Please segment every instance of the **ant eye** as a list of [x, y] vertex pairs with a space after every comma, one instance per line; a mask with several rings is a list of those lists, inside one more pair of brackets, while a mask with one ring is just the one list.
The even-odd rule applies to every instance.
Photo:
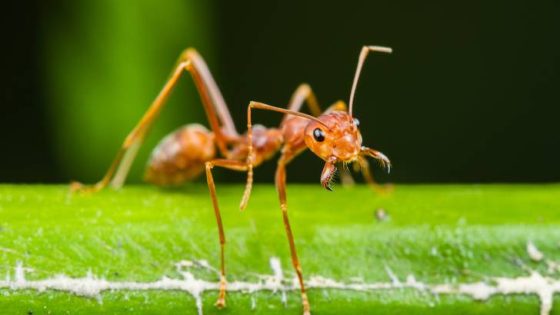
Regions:
[[314, 138], [317, 142], [321, 142], [325, 140], [324, 134], [322, 130], [319, 128], [317, 128], [313, 130], [313, 136]]
[[360, 125], [360, 121], [356, 118], [354, 118], [353, 121], [356, 127], [358, 127]]

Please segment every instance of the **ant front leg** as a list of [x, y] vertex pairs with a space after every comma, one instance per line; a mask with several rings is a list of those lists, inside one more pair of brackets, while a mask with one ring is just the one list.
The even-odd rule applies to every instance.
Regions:
[[286, 189], [286, 171], [285, 169], [286, 165], [293, 157], [289, 150], [283, 153], [278, 162], [275, 178], [275, 182], [279, 198], [282, 215], [285, 228], [290, 248], [292, 264], [296, 272], [300, 286], [301, 296], [302, 299], [303, 315], [310, 315], [310, 306], [305, 288], [302, 270], [297, 253], [294, 239], [288, 216]]
[[[310, 306], [305, 288], [302, 270], [298, 257], [293, 235], [288, 216], [287, 208], [286, 187], [286, 177], [285, 166], [295, 155], [290, 148], [288, 143], [285, 145], [281, 158], [279, 159], [275, 178], [275, 182], [279, 197], [283, 220], [290, 248], [292, 263], [297, 274], [300, 286], [302, 300], [303, 314], [308, 315], [310, 314]], [[251, 141], [252, 137], [251, 109], [261, 109], [268, 110], [301, 117], [311, 120], [320, 121], [315, 117], [302, 113], [268, 105], [266, 104], [255, 102], [250, 102], [248, 110], [248, 136]], [[252, 154], [253, 150], [252, 146], [252, 142], [249, 140], [249, 156], [247, 160], [247, 166], [250, 167], [253, 159]]]
[[247, 205], [251, 193], [253, 181], [253, 169], [256, 162], [253, 143], [252, 117], [251, 112], [253, 108], [257, 108], [269, 110], [306, 117], [312, 119], [317, 119], [309, 115], [255, 102], [251, 102], [248, 107], [247, 114], [247, 135], [248, 153], [245, 162], [229, 159], [218, 159], [206, 162], [206, 171], [207, 181], [217, 222], [220, 244], [220, 258], [221, 262], [220, 273], [220, 283], [219, 294], [216, 306], [220, 308], [225, 306], [226, 287], [225, 266], [225, 246], [226, 240], [217, 197], [215, 184], [212, 173], [212, 169], [216, 166], [238, 171], [247, 171], [247, 180], [245, 190], [240, 205], [242, 211]]
[[144, 115], [131, 132], [127, 136], [112, 163], [102, 179], [92, 186], [85, 186], [77, 182], [71, 183], [71, 191], [97, 192], [110, 184], [116, 188], [120, 188], [123, 184], [139, 149], [148, 132], [166, 103], [170, 95], [176, 86], [178, 81], [184, 72], [190, 72], [198, 91], [210, 125], [215, 135], [218, 148], [225, 157], [229, 155], [226, 137], [238, 137], [233, 121], [223, 98], [206, 64], [200, 55], [194, 49], [190, 48], [183, 51], [178, 60], [171, 75], [158, 95]]
[[[375, 192], [380, 193], [384, 193], [391, 192], [394, 188], [390, 185], [381, 185], [376, 182], [373, 176], [369, 163], [365, 157], [359, 157], [357, 163], [359, 164], [353, 164], [358, 166], [361, 173], [363, 177], [366, 182]], [[380, 157], [382, 166], [390, 168], [390, 163], [388, 159], [383, 155], [384, 160]]]

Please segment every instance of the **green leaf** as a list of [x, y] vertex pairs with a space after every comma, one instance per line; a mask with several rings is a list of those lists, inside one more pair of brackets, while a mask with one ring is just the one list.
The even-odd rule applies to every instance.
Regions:
[[[393, 192], [380, 195], [363, 186], [347, 188], [338, 187], [334, 193], [327, 192], [318, 185], [290, 185], [288, 189], [289, 213], [305, 278], [316, 287], [309, 290], [312, 312], [318, 314], [348, 314], [359, 313], [392, 314], [515, 314], [536, 313], [546, 306], [531, 287], [526, 294], [509, 294], [500, 288], [496, 294], [478, 301], [459, 286], [476, 283], [496, 288], [501, 277], [514, 281], [522, 280], [541, 289], [556, 281], [560, 256], [560, 185], [488, 185], [396, 186]], [[6, 275], [6, 281], [0, 281], [0, 309], [9, 314], [111, 313], [122, 312], [170, 314], [197, 314], [195, 298], [186, 291], [157, 289], [143, 290], [109, 289], [98, 294], [82, 292], [89, 282], [130, 283], [154, 284], [164, 278], [187, 282], [185, 272], [206, 283], [216, 284], [219, 278], [214, 268], [219, 268], [219, 245], [215, 219], [206, 185], [194, 184], [180, 189], [166, 190], [145, 186], [127, 186], [120, 191], [106, 190], [94, 195], [71, 195], [67, 186], [0, 186], [0, 274]], [[281, 291], [228, 292], [228, 308], [219, 311], [212, 306], [218, 294], [215, 290], [204, 291], [201, 298], [205, 314], [296, 314], [301, 312], [299, 293], [292, 287], [294, 274], [275, 189], [269, 185], [256, 185], [247, 209], [240, 213], [238, 206], [243, 190], [242, 185], [221, 185], [217, 187], [226, 233], [226, 262], [228, 283], [260, 283], [273, 280], [270, 258], [276, 257], [280, 260], [287, 300], [284, 305]], [[30, 287], [46, 280], [45, 288], [50, 288], [58, 274], [78, 281], [68, 289], [39, 291]], [[387, 286], [374, 290], [351, 290], [350, 283], [359, 287], [373, 284]], [[544, 255], [542, 259], [527, 253], [528, 243]], [[444, 286], [453, 292], [435, 294], [437, 286]], [[328, 287], [329, 280], [343, 285], [338, 289]], [[381, 210], [387, 214], [383, 220], [378, 219]]]

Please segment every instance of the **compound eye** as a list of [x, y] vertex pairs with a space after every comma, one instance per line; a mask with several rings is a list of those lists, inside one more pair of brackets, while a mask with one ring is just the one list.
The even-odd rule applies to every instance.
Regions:
[[360, 125], [360, 121], [356, 118], [354, 118], [353, 121], [356, 127], [358, 127]]
[[319, 128], [317, 128], [313, 130], [313, 135], [314, 139], [318, 142], [323, 142], [325, 139], [324, 132]]

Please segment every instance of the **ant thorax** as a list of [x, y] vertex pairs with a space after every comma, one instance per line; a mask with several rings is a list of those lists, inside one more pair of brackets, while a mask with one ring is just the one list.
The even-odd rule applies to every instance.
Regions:
[[305, 142], [309, 149], [325, 161], [348, 162], [352, 162], [356, 160], [361, 152], [362, 142], [362, 137], [358, 128], [358, 121], [344, 111], [334, 111], [318, 117], [322, 124], [315, 121], [310, 122], [305, 129]]
[[[255, 160], [253, 164], [258, 165], [264, 161], [270, 159], [277, 152], [278, 152], [283, 142], [282, 132], [276, 128], [266, 128], [265, 126], [257, 124], [253, 126], [252, 135], [253, 151]], [[246, 159], [248, 155], [248, 137], [245, 133], [241, 138], [237, 145], [233, 147], [230, 158], [241, 161]]]

